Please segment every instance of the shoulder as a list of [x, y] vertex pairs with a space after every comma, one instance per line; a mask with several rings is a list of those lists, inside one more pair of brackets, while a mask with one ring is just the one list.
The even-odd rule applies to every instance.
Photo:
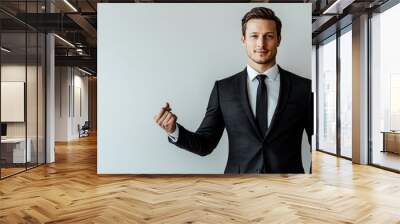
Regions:
[[305, 88], [303, 89], [311, 90], [311, 80], [307, 78], [297, 75], [291, 72], [284, 69], [280, 68], [280, 74], [281, 72], [283, 76], [284, 75], [296, 86], [300, 88]]
[[246, 77], [247, 73], [246, 70], [243, 70], [237, 73], [222, 79], [216, 81], [216, 85], [221, 86], [229, 86], [234, 84], [238, 82], [241, 78]]

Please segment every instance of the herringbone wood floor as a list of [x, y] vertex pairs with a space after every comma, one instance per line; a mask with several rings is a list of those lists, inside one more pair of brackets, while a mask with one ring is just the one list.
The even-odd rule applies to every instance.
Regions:
[[353, 165], [351, 162], [318, 152], [313, 153], [313, 175], [250, 175], [238, 176], [208, 175], [163, 175], [159, 176], [143, 175], [99, 176], [96, 173], [96, 137], [89, 137], [79, 141], [57, 144], [56, 151], [56, 163], [40, 167], [4, 180], [0, 181], [0, 223], [180, 223], [344, 223], [400, 223], [400, 175], [368, 166]]

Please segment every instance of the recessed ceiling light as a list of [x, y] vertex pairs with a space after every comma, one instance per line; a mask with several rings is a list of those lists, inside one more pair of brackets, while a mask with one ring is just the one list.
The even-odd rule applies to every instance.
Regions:
[[12, 51], [4, 47], [1, 47], [1, 51], [3, 51], [7, 53], [10, 53]]
[[74, 45], [70, 42], [60, 36], [56, 34], [53, 35], [68, 45], [74, 48], [75, 48], [75, 45]]
[[93, 75], [87, 71], [82, 69], [78, 67], [78, 71], [79, 70], [84, 73], [91, 76]]
[[78, 12], [78, 10], [69, 2], [67, 1], [69, 0], [64, 0], [64, 1], [73, 11]]
[[337, 11], [338, 11], [338, 7], [337, 9], [339, 2], [340, 4], [341, 0], [337, 0], [332, 4], [325, 10], [324, 11], [322, 14], [334, 13], [339, 14]]

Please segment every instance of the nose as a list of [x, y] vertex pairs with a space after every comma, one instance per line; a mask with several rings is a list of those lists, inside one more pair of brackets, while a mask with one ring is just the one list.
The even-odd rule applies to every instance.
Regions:
[[259, 48], [263, 49], [265, 44], [265, 41], [263, 37], [259, 37], [257, 40], [257, 48]]

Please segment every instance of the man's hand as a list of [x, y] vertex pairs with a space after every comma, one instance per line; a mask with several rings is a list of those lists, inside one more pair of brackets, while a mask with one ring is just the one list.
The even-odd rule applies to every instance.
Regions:
[[176, 127], [177, 116], [171, 112], [171, 108], [169, 107], [169, 103], [165, 103], [167, 104], [165, 106], [161, 108], [160, 112], [154, 116], [154, 118], [155, 122], [169, 134], [173, 133], [175, 131]]

